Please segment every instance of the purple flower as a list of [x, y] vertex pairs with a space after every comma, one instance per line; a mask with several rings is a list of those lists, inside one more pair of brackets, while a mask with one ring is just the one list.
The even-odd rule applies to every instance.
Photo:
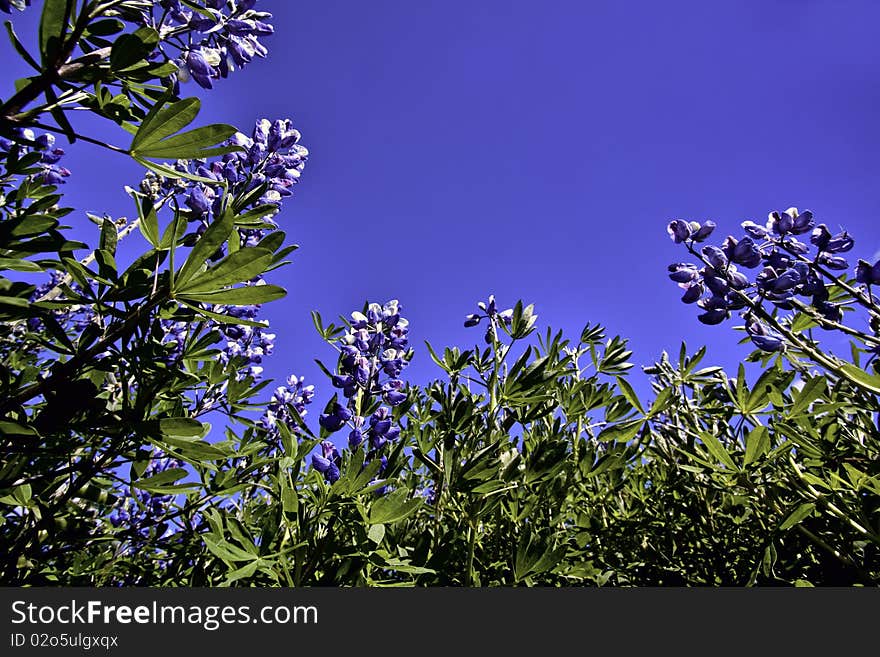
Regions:
[[311, 458], [313, 468], [322, 474], [328, 483], [332, 484], [339, 479], [340, 473], [338, 465], [334, 462], [324, 457], [314, 454]]
[[761, 262], [761, 252], [750, 237], [743, 237], [741, 241], [732, 243], [732, 251], [730, 255], [730, 259], [737, 264], [749, 268], [757, 267]]
[[681, 220], [672, 220], [667, 227], [667, 232], [675, 244], [681, 243], [689, 239], [691, 235], [691, 230], [688, 222]]
[[404, 381], [397, 379], [393, 379], [382, 385], [383, 394], [383, 398], [386, 403], [392, 406], [396, 406], [402, 403], [407, 399], [407, 394], [401, 390], [404, 386]]
[[775, 352], [784, 350], [784, 340], [780, 334], [767, 328], [762, 324], [756, 321], [751, 321], [745, 326], [751, 340], [760, 350], [768, 352]]
[[764, 226], [755, 223], [749, 220], [742, 223], [741, 226], [749, 235], [755, 239], [763, 239], [767, 237], [769, 233], [768, 229]]
[[697, 280], [700, 275], [696, 266], [690, 263], [676, 263], [668, 266], [669, 276], [670, 279], [678, 283], [688, 283]]
[[331, 412], [319, 415], [319, 425], [332, 433], [342, 428], [345, 424], [352, 416], [351, 411], [337, 402], [334, 402]]
[[212, 78], [219, 78], [219, 73], [216, 68], [211, 65], [205, 55], [201, 50], [191, 50], [186, 55], [184, 59], [185, 64], [188, 71], [194, 80], [202, 87], [208, 89], [212, 89], [213, 85]]
[[704, 324], [709, 325], [717, 325], [724, 321], [730, 316], [726, 309], [712, 309], [698, 315], [698, 320]]
[[717, 271], [721, 272], [727, 267], [728, 263], [727, 257], [723, 251], [719, 247], [708, 245], [702, 248], [701, 253], [708, 263]]
[[712, 233], [716, 226], [715, 222], [708, 220], [701, 225], [695, 222], [690, 222], [691, 232], [691, 239], [696, 242], [701, 242], [708, 238]]
[[682, 297], [682, 302], [689, 304], [698, 301], [704, 292], [703, 286], [699, 283], [694, 283], [690, 284], [681, 284], [686, 285], [684, 293]]
[[866, 261], [859, 259], [856, 269], [856, 278], [859, 283], [866, 285], [880, 285], [880, 259], [873, 265]]

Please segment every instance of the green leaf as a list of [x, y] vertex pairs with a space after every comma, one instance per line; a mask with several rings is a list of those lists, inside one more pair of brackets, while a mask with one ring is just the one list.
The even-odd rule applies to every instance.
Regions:
[[0, 295], [0, 306], [5, 305], [29, 309], [33, 306], [28, 299], [23, 298]]
[[792, 512], [780, 526], [780, 530], [786, 530], [798, 524], [812, 513], [815, 508], [815, 503], [803, 503], [796, 510]]
[[177, 297], [183, 301], [198, 302], [225, 305], [252, 305], [261, 304], [284, 297], [287, 291], [277, 285], [254, 285], [227, 289], [214, 292], [185, 294], [181, 294]]
[[788, 416], [795, 416], [807, 410], [810, 404], [825, 393], [827, 383], [825, 377], [821, 375], [817, 375], [808, 380], [798, 394], [793, 403], [788, 411]]
[[162, 435], [167, 436], [197, 436], [201, 437], [205, 432], [205, 425], [195, 419], [183, 417], [178, 417], [174, 418], [166, 418], [159, 420], [159, 430]]
[[178, 450], [185, 457], [197, 461], [203, 461], [224, 460], [230, 456], [227, 452], [205, 441], [170, 436], [166, 436], [163, 442]]
[[188, 473], [184, 468], [172, 468], [132, 483], [133, 487], [152, 492], [157, 492], [161, 493], [179, 490], [176, 488], [169, 488], [167, 485], [186, 477]]
[[183, 171], [179, 171], [169, 166], [160, 163], [156, 163], [136, 155], [132, 154], [132, 158], [140, 164], [150, 170], [163, 176], [173, 179], [186, 179], [213, 185], [218, 185], [217, 181], [206, 177], [200, 176]]
[[200, 109], [200, 100], [194, 96], [169, 104], [166, 108], [164, 100], [158, 101], [145, 118], [133, 139], [130, 150], [134, 152], [139, 146], [154, 144], [186, 127], [196, 118]]
[[159, 230], [157, 213], [152, 202], [147, 196], [143, 196], [137, 204], [139, 217], [140, 221], [139, 226], [140, 231], [147, 241], [156, 249], [160, 248]]
[[855, 365], [845, 363], [839, 367], [842, 374], [853, 383], [861, 387], [869, 390], [875, 393], [880, 393], [880, 376], [869, 374]]
[[202, 536], [205, 544], [212, 553], [226, 561], [249, 561], [258, 559], [257, 555], [249, 553], [215, 534], [206, 534]]
[[10, 421], [0, 421], [0, 436], [9, 437], [38, 437], [39, 435], [35, 429]]
[[407, 489], [398, 489], [374, 501], [370, 509], [368, 521], [369, 524], [385, 524], [401, 520], [408, 516], [421, 506], [424, 500], [421, 498], [406, 499], [407, 493]]
[[738, 469], [730, 455], [716, 436], [707, 432], [702, 432], [699, 434], [703, 443], [713, 457], [732, 470]]
[[117, 72], [122, 71], [142, 62], [146, 59], [155, 48], [159, 41], [159, 35], [157, 31], [145, 26], [137, 29], [134, 33], [121, 35], [117, 37], [112, 46], [109, 61], [111, 70]]
[[367, 535], [368, 539], [378, 545], [383, 541], [385, 534], [385, 524], [373, 524], [369, 529]]
[[0, 257], [0, 270], [10, 270], [28, 272], [40, 272], [44, 269], [39, 265], [30, 261], [22, 259]]
[[207, 292], [218, 291], [229, 285], [247, 281], [263, 273], [272, 260], [272, 252], [266, 249], [252, 247], [241, 249], [231, 254], [223, 259], [215, 266], [202, 273], [197, 274], [184, 286], [178, 289], [178, 294], [190, 294], [196, 292]]
[[238, 580], [250, 578], [263, 563], [262, 560], [258, 559], [239, 568], [230, 572], [227, 577], [224, 583], [228, 585]]
[[178, 299], [180, 303], [190, 308], [200, 314], [222, 323], [237, 325], [244, 325], [262, 328], [267, 328], [268, 322], [260, 322], [244, 319], [207, 310], [189, 302], [183, 299]]
[[288, 488], [284, 488], [282, 492], [282, 508], [285, 513], [296, 513], [299, 505], [298, 496], [296, 490]]
[[636, 435], [643, 425], [643, 420], [636, 420], [634, 421], [628, 421], [607, 427], [597, 436], [597, 440], [601, 442], [610, 442], [614, 441], [623, 443], [632, 440]]
[[648, 418], [652, 418], [665, 409], [672, 395], [673, 391], [671, 387], [665, 387], [657, 396], [650, 409], [647, 415]]
[[101, 36], [110, 36], [122, 31], [125, 26], [123, 22], [114, 18], [108, 18], [99, 20], [91, 22], [88, 26], [88, 33], [92, 35]]
[[4, 23], [10, 40], [14, 48], [23, 59], [32, 67], [38, 71], [42, 71], [41, 67], [25, 48], [15, 32], [12, 22], [7, 19]]
[[45, 0], [39, 26], [39, 39], [41, 58], [45, 67], [54, 68], [53, 61], [60, 51], [67, 28], [67, 24], [74, 0]]
[[159, 159], [188, 159], [212, 156], [232, 152], [241, 148], [234, 146], [214, 146], [227, 139], [237, 132], [237, 128], [227, 124], [212, 124], [179, 134], [158, 142], [142, 143], [137, 147], [137, 156]]
[[118, 231], [115, 222], [108, 218], [104, 218], [101, 225], [99, 249], [106, 251], [111, 255], [115, 255], [118, 241]]
[[186, 261], [181, 267], [176, 276], [176, 285], [182, 286], [193, 278], [210, 257], [214, 255], [227, 238], [234, 228], [235, 216], [228, 208], [220, 218], [210, 224], [191, 251]]
[[621, 376], [617, 376], [616, 379], [619, 387], [623, 395], [632, 406], [637, 409], [640, 413], [644, 414], [645, 412], [634, 390], [627, 380]]
[[748, 435], [746, 439], [746, 449], [744, 459], [744, 465], [748, 465], [755, 461], [766, 453], [770, 447], [770, 438], [768, 429], [764, 426], [756, 426]]

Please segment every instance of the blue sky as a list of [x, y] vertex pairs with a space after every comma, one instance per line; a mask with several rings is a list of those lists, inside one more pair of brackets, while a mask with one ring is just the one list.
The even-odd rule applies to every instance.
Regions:
[[[266, 374], [280, 380], [293, 371], [319, 386], [311, 420], [333, 391], [312, 360], [334, 358], [314, 332], [309, 314], [314, 308], [327, 319], [359, 308], [365, 300], [400, 299], [417, 354], [406, 375], [419, 384], [439, 374], [422, 344], [472, 346], [483, 333], [463, 327], [463, 317], [491, 293], [504, 308], [519, 299], [535, 304], [541, 328], [550, 325], [575, 338], [587, 321], [629, 338], [636, 364], [650, 364], [665, 349], [676, 353], [681, 340], [710, 346], [706, 362], [733, 367], [748, 351], [729, 326], [703, 327], [666, 274], [666, 266], [686, 256], [665, 234], [667, 221], [677, 218], [717, 221], [716, 243], [747, 219], [763, 222], [770, 210], [810, 209], [833, 230], [846, 227], [858, 240], [851, 259], [872, 257], [880, 247], [880, 171], [878, 3], [867, 0], [762, 0], [729, 2], [505, 1], [414, 3], [401, 0], [296, 2], [260, 0], [257, 7], [274, 13], [275, 35], [264, 39], [270, 54], [203, 94], [193, 83], [182, 91], [204, 96], [203, 121], [231, 122], [248, 132], [257, 118], [292, 118], [311, 154], [300, 185], [279, 218], [285, 232], [302, 247], [273, 281], [288, 287], [288, 297], [263, 308], [278, 335], [276, 354], [266, 361]], [[123, 184], [136, 185], [142, 172], [124, 158], [77, 143], [64, 162], [73, 172], [66, 189], [68, 204], [99, 213], [132, 214]], [[31, 33], [39, 8], [13, 18], [23, 34]], [[13, 56], [3, 43], [4, 69]]]

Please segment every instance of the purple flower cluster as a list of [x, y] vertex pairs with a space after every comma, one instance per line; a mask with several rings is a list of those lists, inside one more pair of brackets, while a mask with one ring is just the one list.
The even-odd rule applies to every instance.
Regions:
[[326, 480], [331, 484], [338, 480], [340, 476], [341, 456], [336, 447], [332, 442], [325, 440], [320, 443], [321, 451], [321, 455], [315, 454], [312, 457], [312, 467], [323, 475]]
[[[237, 379], [241, 380], [249, 376], [256, 380], [260, 378], [263, 371], [262, 358], [271, 354], [274, 348], [275, 335], [264, 328], [242, 325], [209, 321], [209, 328], [220, 331], [226, 340], [217, 359], [225, 365], [231, 365], [237, 373]], [[162, 341], [168, 348], [164, 361], [168, 363], [176, 363], [182, 357], [190, 323], [173, 320], [161, 320], [164, 333]], [[250, 320], [256, 320], [260, 305], [250, 306], [211, 306], [209, 310], [229, 316]]]
[[[228, 186], [231, 195], [241, 196], [265, 184], [265, 192], [248, 206], [273, 204], [278, 212], [284, 199], [292, 195], [294, 185], [299, 181], [309, 153], [305, 147], [299, 144], [300, 134], [288, 119], [269, 120], [263, 119], [257, 121], [251, 137], [236, 132], [225, 144], [237, 146], [243, 150], [225, 154], [220, 160], [179, 160], [173, 166], [176, 170], [216, 181], [216, 185], [183, 178], [167, 178], [148, 171], [139, 188], [154, 200], [175, 197], [178, 206], [188, 208], [187, 218], [191, 222], [199, 222], [197, 233], [201, 234], [208, 226], [212, 217], [219, 213], [223, 188]], [[254, 246], [269, 231], [278, 227], [270, 216], [262, 218], [262, 226], [238, 230], [243, 246]]]
[[[146, 540], [150, 539], [149, 528], [157, 523], [170, 509], [170, 505], [173, 501], [173, 495], [154, 494], [139, 489], [133, 496], [125, 490], [120, 492], [119, 501], [109, 515], [110, 524], [115, 528], [128, 526], [142, 528], [141, 540]], [[174, 468], [184, 468], [184, 462], [176, 458], [169, 456], [157, 449], [148, 465], [143, 473], [142, 478], [150, 477]], [[140, 549], [136, 538], [128, 548], [132, 550]]]
[[[667, 231], [674, 243], [683, 243], [691, 254], [700, 259], [701, 264], [682, 262], [668, 265], [669, 277], [684, 290], [682, 301], [702, 308], [697, 318], [706, 325], [716, 325], [729, 318], [731, 311], [744, 310], [747, 332], [756, 346], [765, 351], [778, 351], [784, 348], [783, 337], [757, 320], [752, 311], [767, 302], [780, 309], [791, 310], [800, 302], [810, 306], [827, 321], [839, 322], [843, 316], [839, 305], [830, 301], [827, 287], [822, 279], [832, 272], [849, 269], [849, 263], [841, 254], [851, 250], [855, 243], [845, 230], [833, 235], [825, 224], [816, 224], [812, 212], [790, 208], [784, 212], [771, 212], [765, 225], [746, 220], [741, 224], [746, 235], [738, 240], [729, 235], [721, 246], [705, 245], [697, 251], [697, 244], [709, 237], [715, 227], [711, 220], [703, 223], [674, 220], [668, 226]], [[876, 268], [861, 260], [855, 274], [860, 283], [880, 281], [880, 262]], [[752, 280], [739, 269], [760, 269]], [[809, 233], [809, 245], [798, 238]], [[810, 258], [811, 244], [816, 253]]]
[[[238, 373], [237, 378], [241, 380], [248, 376], [256, 380], [260, 378], [263, 372], [262, 361], [263, 357], [272, 354], [274, 347], [275, 334], [263, 328], [245, 325], [223, 324], [218, 326], [226, 340], [219, 357], [220, 361], [227, 365], [232, 364]], [[213, 306], [212, 311], [226, 315], [251, 320], [256, 320], [260, 305], [250, 306]]]
[[[47, 185], [57, 185], [66, 183], [65, 178], [69, 176], [71, 172], [58, 164], [64, 153], [63, 149], [55, 146], [55, 139], [54, 135], [47, 133], [36, 136], [32, 130], [25, 128], [15, 128], [13, 132], [14, 139], [0, 138], [0, 161], [7, 161], [8, 157], [13, 154], [19, 159], [30, 153], [40, 153], [41, 155], [36, 165], [39, 169], [38, 173], [33, 174], [34, 179]], [[5, 181], [0, 177], [0, 187], [9, 185], [12, 181]]]
[[512, 323], [513, 309], [507, 309], [502, 311], [498, 311], [496, 301], [494, 295], [489, 295], [487, 302], [480, 302], [477, 304], [482, 313], [476, 313], [467, 315], [464, 323], [464, 327], [471, 327], [479, 325], [482, 319], [488, 319], [485, 341], [488, 343], [492, 343], [493, 329], [499, 324], [509, 325]]
[[259, 38], [273, 34], [275, 28], [268, 22], [272, 14], [255, 10], [256, 0], [204, 0], [198, 12], [192, 7], [193, 3], [179, 0], [160, 0], [141, 10], [135, 19], [138, 24], [151, 27], [160, 33], [163, 48], [173, 47], [179, 50], [179, 55], [171, 57], [178, 66], [177, 80], [184, 83], [193, 80], [203, 88], [212, 89], [215, 80], [228, 77], [231, 71], [242, 68], [256, 57], [266, 57], [268, 51]]
[[[392, 409], [407, 400], [406, 386], [400, 375], [412, 356], [408, 341], [408, 321], [400, 315], [401, 308], [398, 300], [391, 300], [383, 305], [371, 303], [362, 311], [352, 312], [348, 332], [342, 337], [337, 372], [331, 376], [333, 386], [342, 392], [345, 403], [340, 403], [336, 393], [319, 418], [319, 425], [330, 434], [348, 426], [348, 446], [352, 451], [364, 445], [367, 452], [365, 464], [376, 458], [380, 459], [382, 472], [387, 461], [382, 453], [386, 445], [400, 436], [401, 427], [394, 421]], [[325, 471], [316, 466], [329, 482], [331, 470]]]
[[306, 406], [312, 403], [314, 396], [314, 385], [304, 385], [304, 377], [298, 377], [291, 374], [287, 379], [285, 385], [276, 387], [273, 396], [259, 422], [261, 426], [273, 435], [278, 433], [278, 424], [282, 423], [293, 432], [298, 431], [297, 424], [290, 410], [291, 406], [299, 416], [303, 418], [307, 413]]

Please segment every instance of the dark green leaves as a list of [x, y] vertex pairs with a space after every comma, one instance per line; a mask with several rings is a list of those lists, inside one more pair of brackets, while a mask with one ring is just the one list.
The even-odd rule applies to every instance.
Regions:
[[374, 501], [370, 509], [368, 520], [369, 524], [385, 524], [395, 522], [406, 518], [418, 509], [424, 501], [422, 498], [407, 499], [408, 495], [406, 489], [398, 489]]
[[187, 490], [193, 488], [196, 484], [173, 484], [188, 475], [187, 471], [183, 468], [172, 468], [138, 481], [131, 483], [136, 488], [158, 494], [171, 494]]
[[[140, 28], [133, 33], [120, 35], [114, 42], [110, 54], [110, 69], [115, 72], [121, 72], [140, 63], [148, 57], [156, 47], [159, 41], [159, 34], [153, 29], [145, 26]], [[91, 27], [100, 31], [112, 30], [115, 26], [110, 22], [92, 23]]]

